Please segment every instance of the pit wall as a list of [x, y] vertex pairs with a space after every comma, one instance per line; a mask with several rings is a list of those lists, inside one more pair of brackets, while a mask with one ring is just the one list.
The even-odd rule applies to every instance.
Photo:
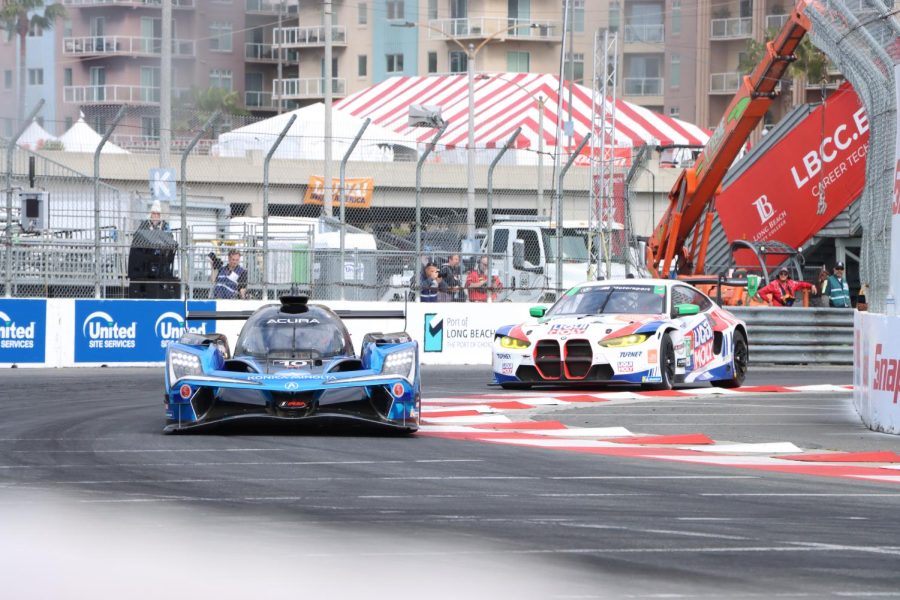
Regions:
[[[178, 300], [0, 299], [0, 367], [149, 366], [164, 364], [166, 346], [184, 333], [184, 303]], [[406, 306], [407, 319], [345, 319], [357, 351], [364, 335], [369, 332], [407, 331], [419, 344], [421, 364], [433, 365], [490, 364], [493, 333], [498, 326], [527, 320], [531, 304], [411, 303]], [[191, 301], [189, 311], [251, 311], [266, 303], [260, 301]], [[220, 332], [226, 334], [233, 349], [243, 321], [191, 321], [190, 327], [204, 333]], [[331, 309], [396, 310], [403, 304], [362, 302], [328, 302]]]
[[864, 424], [870, 429], [893, 434], [900, 434], [900, 342], [900, 317], [863, 312], [857, 312], [855, 316], [854, 353], [854, 404]]

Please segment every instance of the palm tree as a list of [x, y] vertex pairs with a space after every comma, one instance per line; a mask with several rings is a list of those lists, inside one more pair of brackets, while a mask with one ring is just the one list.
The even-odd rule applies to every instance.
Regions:
[[63, 18], [66, 14], [65, 8], [58, 2], [46, 6], [44, 0], [0, 0], [0, 29], [6, 30], [10, 41], [18, 34], [19, 40], [18, 89], [18, 109], [20, 122], [24, 117], [25, 107], [26, 42], [30, 28], [34, 27], [46, 30], [51, 30], [57, 18]]

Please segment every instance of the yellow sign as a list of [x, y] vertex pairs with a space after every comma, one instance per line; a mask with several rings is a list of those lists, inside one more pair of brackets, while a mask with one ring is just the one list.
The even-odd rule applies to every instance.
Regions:
[[[346, 178], [345, 183], [345, 207], [352, 208], [370, 208], [372, 194], [374, 186], [374, 178]], [[322, 205], [324, 196], [324, 177], [310, 176], [303, 204]], [[337, 206], [340, 201], [340, 180], [335, 178], [332, 182], [332, 193], [333, 205]]]

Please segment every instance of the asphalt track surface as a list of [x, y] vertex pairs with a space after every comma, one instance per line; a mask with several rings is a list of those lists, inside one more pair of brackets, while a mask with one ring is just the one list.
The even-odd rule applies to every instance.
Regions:
[[[799, 598], [900, 598], [900, 484], [883, 483], [498, 445], [428, 436], [400, 437], [359, 434], [275, 434], [263, 430], [189, 436], [163, 436], [162, 369], [5, 370], [0, 375], [0, 598], [250, 598]], [[625, 426], [636, 432], [658, 435], [697, 433], [735, 442], [790, 441], [805, 448], [856, 451], [899, 451], [900, 438], [865, 430], [853, 410], [849, 393], [759, 394], [739, 398], [661, 398], [629, 404], [538, 408], [524, 416], [532, 420], [556, 420], [577, 427]], [[425, 399], [504, 391], [486, 387], [487, 368], [424, 368]], [[748, 384], [851, 384], [849, 371], [815, 369], [754, 371]]]

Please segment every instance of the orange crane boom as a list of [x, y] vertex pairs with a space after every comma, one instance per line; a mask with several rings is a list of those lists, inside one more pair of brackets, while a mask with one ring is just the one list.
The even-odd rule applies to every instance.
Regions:
[[[655, 229], [647, 245], [647, 268], [655, 277], [667, 277], [677, 256], [677, 273], [683, 275], [703, 273], [706, 250], [713, 218], [712, 203], [726, 173], [755, 127], [764, 116], [776, 94], [775, 88], [791, 62], [795, 60], [794, 52], [812, 25], [803, 11], [814, 0], [799, 0], [778, 35], [766, 45], [766, 54], [751, 74], [742, 78], [740, 86], [707, 144], [692, 166], [682, 172], [669, 194], [669, 205]], [[690, 249], [685, 248], [685, 243], [693, 231], [693, 240]]]

